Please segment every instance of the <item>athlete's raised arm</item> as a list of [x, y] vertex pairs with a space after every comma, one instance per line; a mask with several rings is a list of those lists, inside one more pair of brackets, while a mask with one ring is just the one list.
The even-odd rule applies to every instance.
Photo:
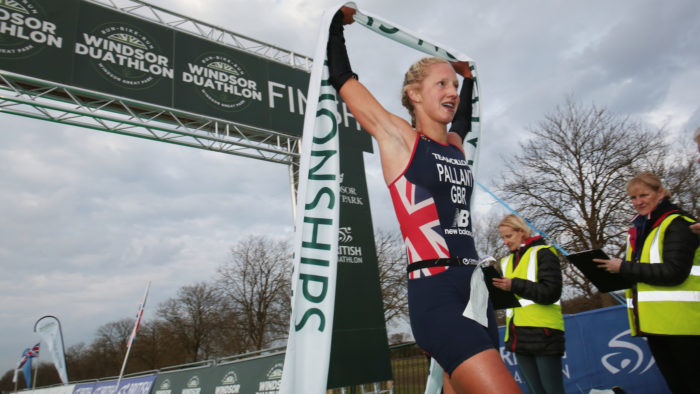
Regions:
[[343, 32], [343, 25], [352, 23], [355, 10], [349, 7], [342, 7], [335, 15], [329, 29], [329, 37], [327, 47], [327, 53], [330, 82], [339, 93], [356, 119], [364, 129], [372, 135], [378, 142], [385, 180], [389, 183], [403, 170], [410, 157], [416, 136], [416, 132], [407, 121], [387, 111], [358, 79], [356, 74], [352, 71], [348, 57]]
[[352, 71], [348, 57], [343, 32], [345, 24], [353, 23], [352, 15], [356, 12], [353, 8], [343, 6], [335, 15], [329, 29], [329, 38], [327, 48], [328, 63], [331, 83], [346, 103], [353, 114], [363, 128], [379, 141], [385, 138], [389, 134], [399, 133], [407, 131], [398, 129], [412, 129], [407, 121], [387, 111], [358, 79], [357, 75]]

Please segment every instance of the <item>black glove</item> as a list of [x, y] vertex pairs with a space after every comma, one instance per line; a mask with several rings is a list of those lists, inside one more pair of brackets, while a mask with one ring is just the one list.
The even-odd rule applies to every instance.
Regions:
[[329, 36], [327, 46], [327, 56], [329, 71], [329, 80], [332, 86], [338, 91], [349, 78], [353, 78], [358, 79], [357, 75], [352, 71], [347, 53], [343, 31], [343, 19], [344, 15], [342, 11], [338, 10], [334, 16], [329, 29]]
[[473, 79], [468, 78], [464, 78], [462, 87], [460, 93], [460, 102], [450, 127], [449, 131], [457, 133], [463, 140], [467, 134], [471, 129], [472, 105]]

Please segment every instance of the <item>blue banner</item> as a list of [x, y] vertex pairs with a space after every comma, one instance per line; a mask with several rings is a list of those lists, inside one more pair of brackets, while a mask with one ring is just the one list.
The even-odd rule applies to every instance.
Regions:
[[[565, 315], [566, 353], [562, 360], [565, 387], [566, 393], [587, 393], [592, 389], [608, 389], [618, 385], [629, 393], [641, 392], [654, 393], [670, 393], [663, 377], [657, 367], [645, 339], [631, 336], [625, 306], [620, 305], [571, 315]], [[501, 327], [498, 332], [501, 339], [501, 354], [506, 364], [525, 394], [528, 392], [525, 381], [517, 366], [517, 362], [514, 354], [505, 350], [503, 343], [505, 327]]]
[[156, 377], [156, 374], [152, 374], [150, 375], [142, 376], [125, 379], [121, 380], [117, 394], [149, 394], [153, 385], [154, 381]]
[[[155, 374], [121, 379], [117, 394], [149, 394], [156, 376]], [[74, 387], [73, 394], [114, 394], [116, 390], [117, 380], [111, 380], [109, 381], [101, 381], [82, 384], [78, 384]]]
[[95, 386], [96, 382], [90, 382], [88, 383], [75, 384], [72, 394], [92, 394]]
[[33, 356], [29, 356], [26, 354], [30, 352], [30, 349], [28, 348], [26, 349], [25, 349], [22, 356], [27, 358], [23, 366], [22, 365], [22, 370], [26, 385], [26, 388], [29, 389], [31, 388], [31, 382], [32, 364], [32, 360]]

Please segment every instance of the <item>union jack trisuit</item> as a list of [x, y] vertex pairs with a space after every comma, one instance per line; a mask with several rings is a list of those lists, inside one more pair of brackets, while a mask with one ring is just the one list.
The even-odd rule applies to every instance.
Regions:
[[498, 334], [496, 321], [480, 269], [473, 239], [470, 212], [470, 200], [473, 187], [473, 176], [461, 148], [453, 145], [443, 145], [418, 133], [411, 160], [406, 169], [389, 187], [394, 206], [408, 254], [408, 300], [411, 329], [418, 346], [436, 360], [446, 372], [450, 373], [465, 360], [484, 350], [498, 348]]
[[[420, 261], [456, 257], [469, 263], [477, 263], [478, 259], [472, 234], [472, 226], [470, 218], [470, 200], [473, 187], [473, 176], [462, 151], [458, 146], [441, 144], [419, 133], [411, 161], [402, 175], [389, 185], [389, 189], [408, 255], [409, 265]], [[434, 266], [411, 271], [408, 275], [411, 279], [433, 275], [445, 271], [448, 266]]]

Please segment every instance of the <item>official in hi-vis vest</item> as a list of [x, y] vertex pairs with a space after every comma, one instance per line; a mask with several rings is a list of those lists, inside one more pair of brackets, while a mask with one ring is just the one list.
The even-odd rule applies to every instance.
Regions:
[[505, 291], [514, 292], [522, 307], [507, 310], [507, 327], [504, 341], [506, 349], [515, 353], [518, 367], [526, 382], [531, 393], [565, 393], [564, 388], [561, 359], [565, 350], [564, 323], [559, 300], [562, 288], [562, 278], [560, 264], [555, 249], [545, 243], [541, 236], [531, 237], [530, 227], [518, 216], [510, 214], [499, 223], [498, 230], [505, 244], [511, 253], [500, 261], [504, 278], [493, 278], [493, 285]]
[[700, 393], [700, 292], [700, 240], [691, 230], [689, 226], [697, 221], [691, 215], [670, 202], [670, 193], [663, 187], [659, 177], [646, 171], [627, 182], [627, 191], [637, 215], [632, 219], [633, 227], [628, 231], [626, 260], [614, 259], [607, 260], [595, 259], [601, 267], [637, 283], [626, 292], [629, 319], [632, 335], [645, 336], [658, 366], [672, 392], [677, 393]]

